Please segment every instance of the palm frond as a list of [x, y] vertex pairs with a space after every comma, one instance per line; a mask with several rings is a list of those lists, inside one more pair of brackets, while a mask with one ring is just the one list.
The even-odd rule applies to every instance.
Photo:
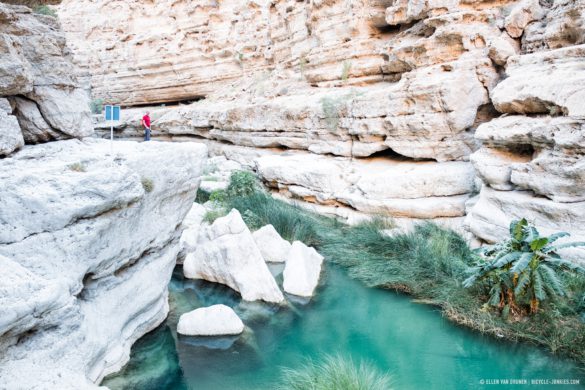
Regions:
[[530, 273], [526, 272], [523, 272], [518, 279], [517, 285], [516, 286], [514, 290], [515, 295], [519, 296], [523, 294], [526, 287], [530, 281]]
[[530, 252], [524, 252], [520, 257], [515, 263], [511, 269], [510, 272], [515, 273], [520, 273], [525, 270], [528, 265], [532, 259], [534, 255], [534, 253]]
[[563, 296], [565, 295], [565, 291], [564, 287], [562, 283], [558, 277], [555, 271], [546, 265], [542, 263], [539, 267], [538, 271], [540, 275], [546, 286], [550, 287], [557, 295]]

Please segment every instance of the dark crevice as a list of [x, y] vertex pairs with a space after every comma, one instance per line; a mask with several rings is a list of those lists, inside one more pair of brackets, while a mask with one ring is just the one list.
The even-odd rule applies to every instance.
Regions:
[[399, 161], [436, 161], [429, 158], [414, 158], [400, 154], [390, 148], [388, 148], [383, 150], [376, 152], [366, 157], [360, 157], [357, 159], [363, 159], [382, 158], [390, 160]]
[[469, 128], [465, 130], [469, 132], [473, 132], [482, 124], [488, 122], [500, 116], [500, 113], [498, 112], [490, 101], [489, 103], [480, 106], [477, 111], [475, 120], [473, 125]]
[[[127, 105], [121, 105], [125, 108], [143, 108], [152, 107], [160, 105], [169, 106], [184, 105], [188, 105], [205, 99], [207, 97], [203, 95], [194, 95], [196, 96], [187, 97], [179, 100], [159, 101], [155, 101], [146, 103]], [[106, 104], [108, 103], [103, 103]]]

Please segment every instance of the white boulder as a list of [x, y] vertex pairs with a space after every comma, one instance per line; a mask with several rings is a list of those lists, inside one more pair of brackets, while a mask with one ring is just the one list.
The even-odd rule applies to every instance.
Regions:
[[188, 254], [185, 260], [183, 269], [185, 277], [193, 279], [201, 279], [224, 284], [239, 292], [244, 300], [249, 301], [261, 300], [273, 303], [280, 303], [284, 302], [284, 297], [268, 268], [249, 230], [238, 211], [234, 209], [227, 216], [219, 218], [211, 225], [200, 232], [196, 250]]
[[241, 334], [244, 330], [244, 324], [234, 311], [229, 307], [223, 304], [219, 304], [208, 307], [200, 308], [181, 315], [177, 327], [177, 333], [189, 336], [221, 336]]
[[265, 261], [270, 262], [285, 262], [287, 258], [288, 254], [291, 249], [291, 244], [287, 241], [283, 239], [272, 225], [266, 225], [252, 234], [255, 241]]
[[292, 246], [287, 259], [285, 268], [283, 273], [284, 279], [283, 287], [286, 292], [295, 295], [305, 297], [311, 297], [318, 284], [321, 271], [321, 266], [324, 258], [312, 247], [308, 247], [300, 241], [295, 241]]

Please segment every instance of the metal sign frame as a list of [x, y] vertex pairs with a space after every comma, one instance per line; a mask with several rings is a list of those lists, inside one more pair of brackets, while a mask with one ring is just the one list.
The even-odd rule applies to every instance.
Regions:
[[121, 106], [117, 105], [106, 105], [105, 108], [105, 119], [106, 121], [110, 121], [111, 133], [110, 131], [111, 149], [112, 154], [113, 152], [113, 134], [114, 122], [119, 122], [121, 117]]

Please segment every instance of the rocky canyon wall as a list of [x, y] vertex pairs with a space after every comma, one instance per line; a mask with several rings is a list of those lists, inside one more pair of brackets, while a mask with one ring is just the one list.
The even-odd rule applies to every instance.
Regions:
[[[447, 218], [460, 224], [465, 215], [470, 230], [482, 240], [491, 242], [504, 236], [510, 218], [525, 216], [542, 228], [568, 230], [579, 238], [585, 236], [583, 167], [583, 77], [585, 33], [584, 0], [440, 0], [198, 1], [169, 0], [150, 3], [110, 0], [64, 0], [59, 13], [77, 62], [85, 65], [94, 97], [131, 106], [163, 103], [177, 106], [154, 109], [154, 133], [176, 139], [197, 138], [210, 145], [210, 150], [254, 167], [265, 181], [283, 196], [310, 202], [322, 210], [345, 215], [350, 212], [382, 214], [400, 218]], [[139, 135], [137, 110], [117, 130], [124, 136]]]
[[189, 143], [176, 144], [162, 143], [110, 142], [90, 137], [94, 134], [89, 108], [89, 96], [77, 79], [78, 71], [69, 56], [64, 37], [55, 18], [34, 14], [29, 8], [0, 4], [0, 389], [72, 389], [95, 388], [104, 376], [119, 369], [128, 361], [131, 344], [163, 321], [168, 313], [167, 288], [179, 249], [180, 224], [193, 203], [207, 151], [205, 145]]
[[78, 71], [71, 61], [65, 39], [56, 18], [35, 14], [28, 8], [20, 6], [11, 6], [0, 3], [0, 130], [0, 157], [11, 153], [26, 144], [33, 144], [62, 139], [87, 137], [93, 135], [93, 129], [89, 108], [89, 97], [86, 91], [80, 88], [77, 78]]

